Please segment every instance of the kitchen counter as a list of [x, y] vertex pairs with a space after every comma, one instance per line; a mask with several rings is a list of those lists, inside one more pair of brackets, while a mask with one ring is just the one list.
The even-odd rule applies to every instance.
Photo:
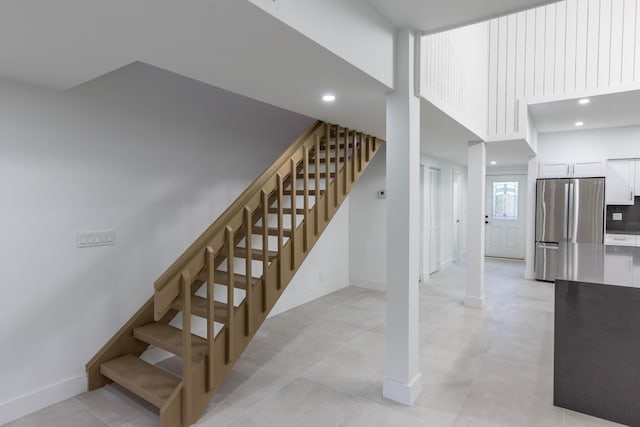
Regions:
[[557, 274], [555, 285], [554, 360], [554, 405], [627, 425], [640, 426], [640, 347], [639, 331], [640, 319], [640, 247], [630, 247], [583, 244], [564, 244], [559, 247]]
[[607, 229], [606, 232], [606, 234], [617, 234], [636, 235], [640, 235], [640, 230], [636, 229], [632, 230], [613, 230]]
[[640, 247], [635, 247], [593, 244], [569, 243], [560, 243], [558, 250], [558, 261], [555, 280], [581, 282], [612, 286], [620, 286], [640, 288]]

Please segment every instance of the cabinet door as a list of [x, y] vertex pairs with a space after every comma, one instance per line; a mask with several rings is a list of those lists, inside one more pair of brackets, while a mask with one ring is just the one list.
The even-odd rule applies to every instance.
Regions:
[[604, 162], [600, 160], [594, 160], [588, 161], [574, 161], [572, 168], [572, 177], [601, 177], [605, 176]]
[[630, 255], [616, 255], [609, 253], [604, 259], [604, 275], [610, 282], [606, 283], [628, 283], [629, 276], [635, 273], [633, 262], [633, 257]]
[[559, 162], [541, 162], [539, 166], [539, 178], [565, 178], [570, 177], [571, 168], [569, 167], [571, 166], [569, 162], [557, 161]]
[[606, 177], [606, 201], [608, 205], [632, 205], [634, 200], [635, 160], [607, 160]]
[[640, 193], [640, 160], [636, 160], [635, 163], [635, 186], [634, 195], [639, 197]]
[[635, 235], [617, 234], [605, 234], [605, 245], [629, 246], [636, 246], [636, 241], [637, 239]]

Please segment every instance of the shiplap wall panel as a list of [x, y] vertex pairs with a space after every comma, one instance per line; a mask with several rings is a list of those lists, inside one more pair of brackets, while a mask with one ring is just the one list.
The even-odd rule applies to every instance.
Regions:
[[[424, 58], [424, 68], [426, 75], [421, 78], [421, 95], [474, 132], [480, 135], [487, 135], [488, 111], [489, 104], [495, 109], [497, 105], [497, 57], [498, 49], [490, 54], [489, 46], [491, 22], [483, 22], [454, 30], [423, 36], [422, 51]], [[495, 114], [491, 133], [498, 133]], [[488, 100], [489, 85], [493, 94], [492, 102]], [[502, 94], [501, 108], [505, 108], [505, 93]], [[489, 67], [492, 67], [492, 79], [489, 79]], [[501, 113], [503, 128], [505, 121], [505, 114]], [[503, 61], [508, 57], [504, 51]], [[503, 67], [503, 74], [507, 69]], [[497, 34], [492, 37], [497, 38]]]
[[[546, 31], [546, 8], [536, 8], [534, 35], [535, 39], [534, 66], [534, 96], [544, 96], [545, 63], [545, 53]], [[504, 17], [499, 20], [505, 19]]]
[[576, 91], [581, 91], [587, 89], [587, 51], [588, 39], [587, 35], [588, 21], [588, 15], [589, 5], [587, 0], [578, 0], [577, 15], [576, 38], [576, 50], [577, 48], [576, 59], [575, 88]]
[[[488, 124], [488, 134], [497, 134], [497, 114], [495, 114], [497, 108], [498, 102], [497, 98], [498, 94], [497, 88], [498, 70], [498, 49], [490, 49], [489, 54], [489, 69], [488, 106], [489, 110], [494, 112]], [[489, 33], [490, 40], [497, 40], [498, 36], [498, 22], [494, 20], [490, 24], [490, 35]]]
[[624, 0], [623, 7], [622, 46], [621, 71], [621, 78], [622, 84], [627, 84], [633, 82], [634, 78], [635, 50], [636, 40], [634, 31], [636, 23], [636, 14], [637, 4], [635, 0]]
[[505, 18], [498, 21], [498, 49], [497, 62], [498, 66], [497, 83], [497, 125], [496, 125], [498, 134], [506, 134], [506, 99], [507, 95], [506, 91], [507, 71], [507, 49], [508, 39], [507, 32], [508, 20]]
[[488, 137], [512, 136], [520, 130], [518, 110], [522, 98], [570, 98], [616, 90], [616, 87], [640, 87], [640, 0], [567, 0], [509, 16], [497, 18], [491, 21], [489, 35], [489, 68]]
[[554, 79], [553, 93], [565, 91], [565, 78], [566, 56], [566, 3], [563, 2], [556, 5], [555, 24], [555, 28], [554, 32], [555, 38]]
[[599, 65], [599, 54], [600, 42], [599, 38], [600, 32], [600, 0], [588, 0], [587, 5], [588, 18], [587, 23], [587, 52], [586, 75], [586, 88], [591, 90], [597, 88]]
[[636, 0], [636, 6], [635, 29], [635, 43], [634, 66], [634, 82], [640, 82], [640, 5], [638, 5]]
[[543, 95], [548, 96], [554, 93], [555, 75], [556, 44], [555, 43], [557, 30], [556, 25], [556, 4], [552, 4], [550, 7], [543, 9], [545, 10], [544, 51], [544, 62], [543, 91]]
[[[598, 70], [595, 88], [610, 86], [611, 55], [612, 27], [611, 23], [612, 15], [612, 0], [600, 0], [599, 37], [598, 64]], [[615, 2], [618, 3], [622, 1], [622, 0]]]
[[536, 67], [535, 63], [536, 41], [535, 33], [536, 25], [536, 10], [531, 10], [524, 12], [526, 15], [525, 31], [526, 37], [526, 67], [524, 71], [525, 76], [525, 97], [528, 98], [534, 96], [535, 84], [535, 73]]
[[609, 78], [608, 85], [613, 86], [622, 84], [622, 62], [623, 46], [624, 16], [624, 10], [625, 0], [620, 1], [613, 1], [611, 10], [610, 25], [611, 30], [610, 41], [609, 59], [608, 63], [609, 67]]
[[577, 4], [577, 0], [566, 0], [565, 43], [565, 61], [564, 88], [566, 92], [574, 92], [576, 88], [577, 43], [577, 19], [578, 13]]
[[506, 105], [505, 122], [505, 133], [511, 133], [515, 131], [516, 104], [516, 61], [517, 57], [516, 53], [517, 37], [517, 20], [515, 14], [508, 17], [507, 22], [507, 37], [506, 54], [507, 66], [505, 86], [505, 101]]

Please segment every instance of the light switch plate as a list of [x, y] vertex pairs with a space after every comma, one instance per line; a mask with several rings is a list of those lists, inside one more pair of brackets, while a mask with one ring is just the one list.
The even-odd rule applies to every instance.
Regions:
[[622, 213], [613, 213], [613, 218], [611, 218], [615, 221], [622, 221]]
[[108, 230], [92, 231], [81, 231], [77, 232], [77, 247], [81, 248], [103, 246], [111, 245], [115, 245], [115, 229], [106, 229]]

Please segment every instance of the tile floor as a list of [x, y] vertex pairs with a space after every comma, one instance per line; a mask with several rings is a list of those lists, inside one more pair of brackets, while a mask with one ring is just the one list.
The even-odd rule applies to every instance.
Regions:
[[[486, 290], [488, 305], [483, 311], [462, 306], [464, 283], [464, 263], [458, 263], [433, 276], [420, 290], [420, 363], [424, 390], [413, 408], [404, 407], [381, 398], [384, 355], [384, 293], [350, 287], [272, 318], [264, 324], [197, 426], [324, 426], [612, 426], [616, 424], [552, 406], [553, 285], [522, 279], [524, 265], [519, 262], [488, 260], [486, 264]], [[136, 427], [157, 426], [156, 411], [114, 385], [73, 398], [8, 424], [12, 427], [60, 426], [71, 427]], [[171, 359], [162, 363], [169, 369], [179, 368], [179, 360]]]

